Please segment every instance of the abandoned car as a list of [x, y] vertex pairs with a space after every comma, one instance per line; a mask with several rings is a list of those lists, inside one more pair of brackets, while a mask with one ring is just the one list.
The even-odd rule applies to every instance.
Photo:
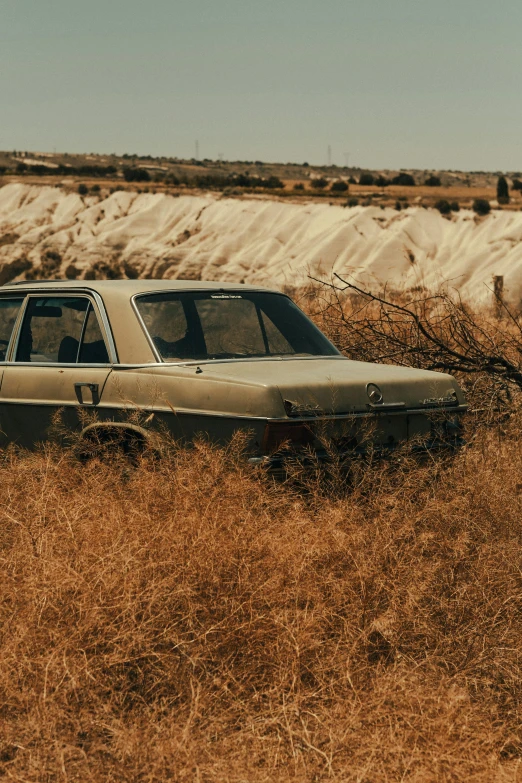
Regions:
[[426, 448], [461, 444], [461, 415], [467, 406], [456, 380], [448, 374], [350, 360], [341, 354], [288, 296], [275, 291], [246, 285], [184, 281], [131, 280], [101, 281], [39, 281], [3, 286], [0, 291], [0, 441], [29, 447], [48, 438], [59, 410], [65, 425], [86, 438], [119, 432], [142, 444], [166, 430], [181, 443], [191, 442], [199, 433], [222, 445], [239, 429], [247, 433], [247, 457], [253, 462], [275, 463], [288, 454], [327, 460], [333, 449], [344, 458], [373, 449], [386, 452], [405, 442], [418, 440]]

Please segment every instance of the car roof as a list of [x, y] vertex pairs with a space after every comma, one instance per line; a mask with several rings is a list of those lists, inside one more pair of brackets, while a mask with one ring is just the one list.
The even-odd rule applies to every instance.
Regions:
[[48, 287], [54, 289], [89, 289], [101, 294], [116, 294], [131, 297], [137, 294], [153, 291], [172, 290], [215, 290], [220, 291], [244, 289], [251, 290], [274, 291], [264, 287], [240, 283], [209, 281], [140, 279], [130, 280], [125, 279], [121, 280], [45, 280], [23, 281], [3, 285], [0, 290], [40, 289]]
[[90, 293], [101, 298], [117, 349], [120, 362], [126, 364], [155, 362], [156, 360], [145, 331], [137, 317], [130, 317], [132, 312], [131, 301], [134, 296], [150, 293], [158, 293], [172, 291], [215, 291], [220, 292], [246, 290], [270, 292], [277, 296], [278, 291], [251, 285], [210, 281], [138, 279], [134, 280], [65, 280], [27, 281], [0, 287], [0, 294], [6, 294], [12, 297], [16, 292], [23, 296], [34, 291], [41, 295], [45, 292], [55, 295], [69, 291], [76, 292]]

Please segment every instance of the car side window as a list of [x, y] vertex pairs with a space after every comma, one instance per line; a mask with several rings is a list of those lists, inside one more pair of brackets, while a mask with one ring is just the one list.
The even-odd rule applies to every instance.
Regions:
[[0, 363], [6, 360], [6, 353], [9, 345], [13, 330], [20, 309], [25, 297], [18, 297], [16, 298], [10, 298], [0, 299]]
[[87, 313], [83, 335], [78, 359], [79, 363], [109, 363], [109, 356], [98, 320], [97, 316], [92, 305], [90, 303]]
[[92, 305], [87, 297], [31, 297], [28, 302], [20, 333], [15, 361], [22, 362], [74, 364], [80, 361], [84, 363], [107, 363], [109, 359], [101, 331]]

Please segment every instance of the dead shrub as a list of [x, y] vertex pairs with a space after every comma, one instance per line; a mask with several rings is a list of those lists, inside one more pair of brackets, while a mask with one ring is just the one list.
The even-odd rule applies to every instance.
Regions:
[[0, 768], [6, 779], [33, 781], [223, 780], [492, 781], [518, 760], [522, 751], [520, 637], [522, 632], [520, 426], [513, 417], [502, 436], [486, 430], [452, 462], [421, 465], [408, 461], [359, 468], [349, 490], [332, 497], [311, 477], [308, 493], [249, 468], [243, 463], [240, 440], [221, 450], [199, 441], [192, 450], [175, 450], [163, 460], [139, 459], [132, 468], [93, 459], [83, 464], [56, 445], [34, 454], [6, 451], [1, 458], [0, 554], [2, 565], [0, 668]]
[[445, 290], [432, 294], [423, 290], [376, 294], [336, 275], [331, 282], [313, 281], [305, 295], [305, 307], [339, 349], [350, 358], [363, 361], [395, 364], [451, 373], [458, 379], [469, 401], [474, 426], [482, 422], [489, 426], [494, 422], [498, 424], [520, 407], [522, 387], [522, 321], [520, 315], [511, 311], [499, 298], [494, 308], [477, 310], [460, 298], [457, 292]]

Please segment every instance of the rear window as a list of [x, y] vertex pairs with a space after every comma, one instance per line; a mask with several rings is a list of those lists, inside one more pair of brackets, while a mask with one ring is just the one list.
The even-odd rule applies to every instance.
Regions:
[[169, 361], [291, 356], [331, 356], [339, 353], [320, 331], [288, 297], [278, 294], [259, 292], [181, 292], [140, 296], [136, 301], [139, 312], [152, 341], [163, 360]]

